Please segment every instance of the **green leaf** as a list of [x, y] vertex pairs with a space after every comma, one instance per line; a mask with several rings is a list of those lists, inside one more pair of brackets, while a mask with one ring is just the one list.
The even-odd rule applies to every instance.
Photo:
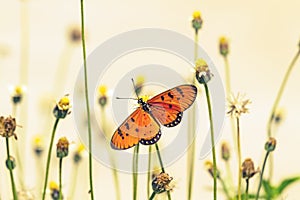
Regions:
[[289, 186], [293, 183], [294, 183], [300, 180], [300, 178], [298, 175], [297, 177], [293, 177], [289, 178], [283, 180], [276, 189], [276, 191], [279, 195], [280, 194]]
[[274, 197], [278, 195], [275, 193], [277, 193], [275, 188], [272, 186], [268, 180], [262, 180], [262, 185], [264, 189], [265, 193], [267, 197], [267, 199], [273, 198]]

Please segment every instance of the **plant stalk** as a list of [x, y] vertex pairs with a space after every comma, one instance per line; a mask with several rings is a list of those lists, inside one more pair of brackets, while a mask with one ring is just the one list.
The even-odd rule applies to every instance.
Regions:
[[210, 97], [209, 90], [207, 84], [204, 84], [206, 96], [208, 108], [209, 116], [210, 125], [211, 135], [212, 155], [213, 153], [213, 170], [214, 188], [214, 193], [213, 191], [214, 196], [214, 200], [218, 199], [217, 198], [217, 170], [216, 153], [215, 148], [214, 133], [213, 118], [212, 113], [212, 109]]
[[86, 53], [85, 34], [84, 13], [84, 0], [79, 1], [82, 3], [80, 5], [81, 9], [81, 27], [82, 43], [82, 47], [84, 66], [84, 77], [85, 93], [86, 105], [87, 115], [88, 129], [88, 133], [89, 153], [89, 178], [90, 190], [89, 192], [91, 196], [91, 199], [94, 200], [93, 178], [92, 161], [92, 136], [91, 127], [90, 112], [89, 101], [88, 84], [87, 65], [86, 57]]

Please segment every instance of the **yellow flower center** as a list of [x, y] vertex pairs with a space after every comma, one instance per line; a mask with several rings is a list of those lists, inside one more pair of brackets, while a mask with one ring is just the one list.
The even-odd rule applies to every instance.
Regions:
[[107, 87], [105, 85], [101, 85], [100, 87], [99, 85], [98, 91], [101, 96], [105, 96], [107, 92]]
[[50, 184], [50, 190], [58, 190], [59, 189], [57, 183], [53, 181], [51, 181]]
[[59, 108], [63, 110], [68, 110], [70, 107], [70, 101], [68, 97], [67, 96], [63, 96], [65, 97], [61, 98], [58, 104]]
[[21, 86], [16, 86], [15, 89], [15, 94], [20, 95], [23, 93], [23, 90]]
[[201, 12], [199, 11], [195, 11], [193, 14], [193, 19], [197, 19], [201, 18]]

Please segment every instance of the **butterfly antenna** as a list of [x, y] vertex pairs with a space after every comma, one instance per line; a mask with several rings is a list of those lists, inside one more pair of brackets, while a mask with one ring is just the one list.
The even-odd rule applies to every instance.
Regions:
[[136, 87], [134, 81], [133, 77], [132, 79], [131, 79], [133, 84], [134, 90], [138, 99], [139, 99], [139, 98]]
[[126, 98], [122, 97], [116, 97], [116, 99], [126, 99], [139, 100], [135, 98], [130, 98], [124, 97]]

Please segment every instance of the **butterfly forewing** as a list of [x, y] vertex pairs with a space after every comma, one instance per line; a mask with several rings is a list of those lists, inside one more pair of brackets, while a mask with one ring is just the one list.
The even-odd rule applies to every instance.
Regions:
[[139, 142], [143, 144], [147, 144], [151, 142], [153, 138], [153, 140], [158, 140], [160, 137], [160, 130], [159, 132], [160, 127], [152, 117], [140, 107], [139, 107], [123, 122], [115, 132], [112, 137], [111, 142], [111, 146], [116, 149], [127, 149], [135, 145]]
[[195, 100], [197, 93], [197, 89], [195, 85], [181, 85], [166, 91], [154, 97], [147, 101], [150, 106], [152, 115], [162, 124], [167, 127], [171, 127], [175, 126], [179, 124], [182, 118], [183, 112], [191, 106]]

